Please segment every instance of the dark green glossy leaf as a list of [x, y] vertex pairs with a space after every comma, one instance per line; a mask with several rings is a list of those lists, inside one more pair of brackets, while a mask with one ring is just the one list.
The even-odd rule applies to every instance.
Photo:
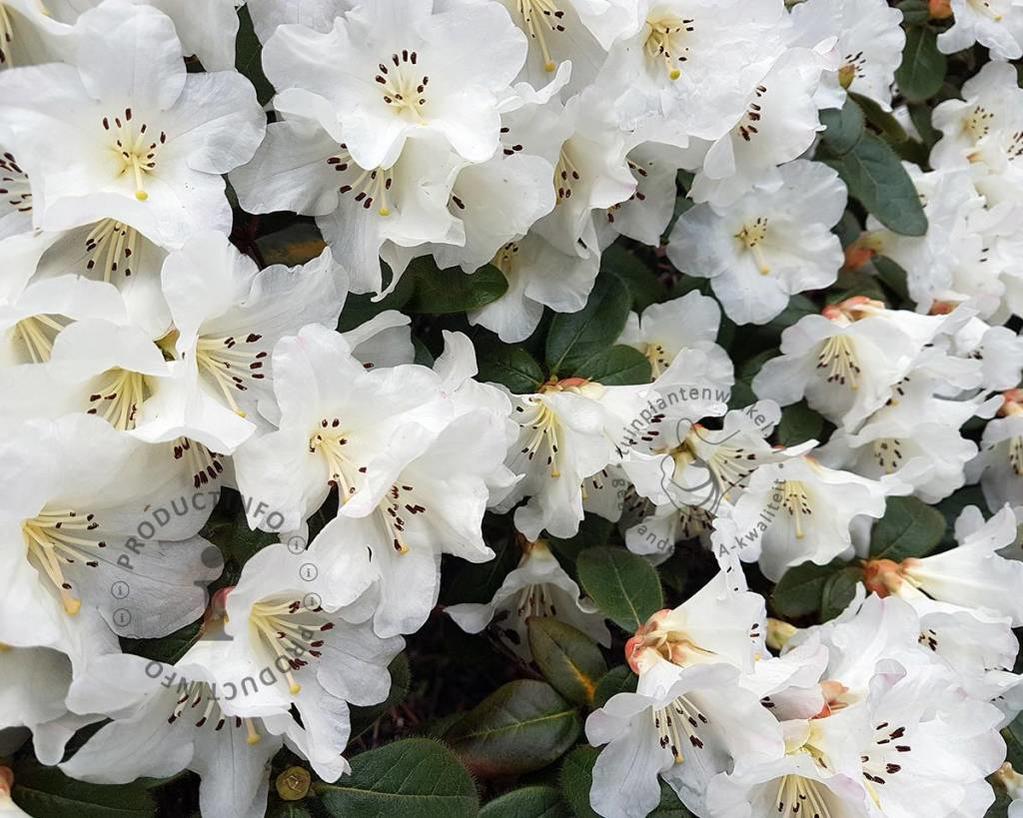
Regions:
[[236, 40], [236, 57], [235, 64], [238, 72], [244, 76], [253, 84], [260, 104], [264, 105], [274, 96], [274, 88], [264, 74], [261, 62], [262, 46], [255, 34], [248, 8], [243, 6], [239, 11], [239, 28]]
[[885, 139], [892, 144], [906, 142], [909, 138], [907, 132], [893, 115], [882, 108], [877, 102], [870, 98], [853, 92], [849, 92], [849, 98], [857, 104], [870, 124], [882, 133]]
[[842, 109], [829, 109], [821, 111], [820, 118], [826, 129], [822, 135], [823, 143], [830, 152], [839, 156], [851, 150], [863, 135], [865, 126], [863, 114], [858, 105], [852, 99], [847, 98]]
[[946, 521], [941, 512], [917, 499], [917, 497], [887, 497], [885, 514], [873, 527], [870, 544], [870, 556], [875, 559], [887, 559], [899, 562], [908, 558], [925, 556], [933, 552], [945, 535]]
[[411, 298], [405, 306], [406, 310], [413, 313], [447, 314], [460, 313], [479, 309], [501, 297], [508, 290], [508, 281], [500, 270], [491, 265], [484, 266], [472, 274], [467, 274], [460, 268], [439, 269], [431, 258], [423, 257], [413, 261], [405, 275], [414, 275], [415, 287]]
[[601, 547], [586, 550], [580, 554], [577, 564], [580, 581], [586, 592], [600, 608], [601, 612], [627, 631], [635, 631], [655, 612], [663, 607], [663, 593], [657, 573], [646, 560], [622, 548]]
[[852, 601], [855, 596], [857, 586], [863, 579], [863, 569], [852, 567], [846, 567], [831, 575], [824, 584], [821, 597], [821, 621], [828, 621], [835, 618], [845, 610]]
[[479, 818], [572, 818], [572, 814], [557, 788], [550, 786], [531, 786], [509, 792], [486, 804], [480, 812]]
[[490, 341], [483, 341], [477, 344], [477, 353], [479, 370], [478, 380], [502, 384], [515, 394], [526, 394], [536, 392], [546, 379], [545, 372], [539, 363], [522, 347], [512, 346]]
[[928, 26], [912, 26], [907, 28], [905, 45], [902, 62], [895, 75], [896, 81], [902, 94], [910, 101], [922, 101], [936, 94], [943, 84], [947, 68], [947, 57], [938, 50], [936, 32]]
[[919, 236], [926, 234], [928, 223], [914, 185], [896, 153], [888, 145], [872, 134], [866, 134], [851, 151], [836, 159], [823, 160], [838, 172], [854, 198], [858, 199], [880, 222], [893, 231], [904, 235]]
[[548, 334], [546, 346], [546, 362], [551, 372], [563, 378], [572, 376], [586, 365], [588, 361], [611, 347], [622, 333], [631, 307], [632, 299], [624, 284], [616, 276], [605, 274], [599, 276], [583, 310], [573, 313], [560, 313], [554, 316]]
[[12, 796], [16, 804], [34, 818], [150, 818], [158, 813], [156, 805], [144, 782], [116, 786], [90, 784], [71, 779], [55, 768], [44, 767], [34, 762], [16, 766]]
[[807, 405], [804, 400], [784, 408], [777, 430], [777, 441], [784, 446], [793, 446], [812, 439], [819, 439], [824, 427], [824, 419]]
[[598, 682], [607, 671], [607, 665], [599, 648], [589, 636], [568, 624], [556, 619], [531, 617], [528, 621], [528, 638], [534, 661], [550, 684], [569, 701], [584, 706], [593, 702]]
[[543, 768], [557, 759], [574, 743], [583, 728], [579, 712], [547, 683], [531, 680], [519, 680], [505, 684], [448, 729], [444, 738], [474, 772], [482, 777], [522, 774]]
[[617, 345], [600, 352], [590, 358], [574, 371], [574, 375], [606, 385], [629, 385], [649, 383], [651, 379], [651, 366], [649, 360], [640, 352], [634, 348], [622, 345]]
[[663, 299], [666, 293], [650, 265], [641, 260], [633, 253], [626, 249], [620, 243], [614, 243], [604, 251], [601, 258], [601, 269], [610, 272], [621, 279], [631, 294], [633, 309], [640, 312], [650, 305]]
[[476, 818], [479, 808], [477, 791], [469, 774], [449, 749], [439, 742], [429, 739], [417, 738], [399, 741], [361, 754], [351, 759], [352, 773], [333, 784], [317, 783], [314, 788], [327, 814], [339, 818], [390, 818], [407, 815], [419, 818]]
[[796, 619], [816, 613], [820, 610], [823, 590], [828, 579], [844, 567], [846, 563], [837, 560], [822, 566], [810, 562], [788, 569], [777, 584], [770, 597], [771, 607], [781, 617], [787, 619]]

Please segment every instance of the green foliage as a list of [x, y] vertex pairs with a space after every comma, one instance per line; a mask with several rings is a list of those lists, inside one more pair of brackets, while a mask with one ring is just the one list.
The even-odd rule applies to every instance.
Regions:
[[575, 742], [582, 729], [582, 722], [578, 711], [547, 683], [531, 680], [518, 680], [504, 685], [447, 729], [444, 738], [475, 774], [483, 778], [520, 774], [543, 768], [557, 759]]
[[576, 313], [558, 313], [551, 322], [546, 343], [546, 361], [551, 373], [561, 378], [576, 376], [590, 366], [596, 366], [600, 358], [614, 343], [623, 331], [632, 302], [629, 292], [621, 280], [614, 276], [604, 274], [599, 276], [584, 308]]
[[471, 275], [459, 268], [439, 269], [431, 257], [421, 257], [413, 261], [404, 276], [412, 276], [415, 283], [412, 295], [404, 308], [411, 313], [449, 314], [468, 312], [482, 308], [501, 297], [508, 290], [508, 281], [499, 269], [490, 265], [484, 266]]
[[77, 781], [66, 776], [56, 768], [49, 768], [33, 763], [25, 763], [15, 768], [15, 785], [11, 793], [15, 803], [34, 818], [136, 818], [151, 818], [157, 815], [156, 803], [144, 782], [113, 786], [104, 786]]
[[533, 659], [547, 680], [564, 698], [578, 705], [592, 705], [599, 681], [607, 671], [607, 665], [599, 649], [590, 637], [570, 625], [553, 618], [534, 618], [528, 620], [528, 637]]
[[824, 158], [825, 162], [836, 170], [848, 187], [851, 196], [859, 200], [867, 210], [892, 231], [911, 236], [921, 236], [927, 232], [927, 220], [914, 185], [893, 149], [877, 136], [866, 134], [853, 148], [837, 158]]
[[479, 818], [572, 818], [572, 814], [557, 788], [550, 786], [533, 786], [515, 790], [505, 794], [486, 804], [480, 812]]
[[355, 815], [365, 818], [389, 818], [396, 815], [414, 815], [418, 818], [476, 818], [479, 809], [478, 796], [471, 777], [458, 760], [443, 744], [429, 739], [405, 739], [356, 756], [351, 761], [352, 773], [333, 784], [320, 783], [315, 785], [315, 792], [327, 814], [339, 818]]
[[875, 525], [872, 531], [870, 545], [870, 557], [877, 559], [887, 559], [899, 562], [910, 557], [923, 557], [933, 552], [943, 538], [946, 528], [946, 521], [942, 513], [914, 497], [888, 497], [885, 514]]
[[646, 560], [621, 548], [602, 547], [585, 550], [579, 557], [577, 564], [581, 584], [586, 592], [599, 607], [601, 612], [625, 630], [631, 632], [636, 630], [655, 612], [663, 607], [663, 593], [657, 573]]
[[896, 80], [900, 91], [908, 100], [916, 102], [924, 100], [936, 94], [943, 84], [947, 69], [947, 57], [938, 50], [936, 32], [928, 26], [912, 26], [907, 29], [902, 63], [896, 72]]
[[770, 595], [770, 605], [775, 614], [785, 619], [798, 619], [812, 615], [820, 611], [825, 588], [831, 578], [846, 566], [842, 561], [837, 560], [825, 565], [817, 565], [811, 562], [807, 562], [786, 571]]

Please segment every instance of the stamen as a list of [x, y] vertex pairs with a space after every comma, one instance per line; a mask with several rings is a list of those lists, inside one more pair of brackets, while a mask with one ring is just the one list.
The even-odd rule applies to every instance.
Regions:
[[657, 732], [659, 746], [671, 752], [677, 765], [686, 761], [681, 748], [686, 744], [701, 750], [705, 745], [698, 732], [702, 726], [710, 722], [686, 696], [680, 696], [663, 708], [653, 710], [652, 715]]
[[694, 20], [675, 17], [665, 17], [655, 20], [651, 19], [647, 21], [649, 31], [644, 47], [647, 56], [653, 61], [663, 63], [670, 80], [674, 81], [680, 78], [682, 73], [679, 64], [688, 60], [689, 47], [684, 44], [685, 35], [694, 31]]
[[383, 88], [383, 101], [400, 115], [408, 114], [417, 122], [425, 125], [424, 110], [428, 102], [426, 90], [430, 80], [428, 75], [421, 73], [417, 52], [404, 49], [400, 53], [395, 53], [377, 65], [378, 72], [373, 80]]
[[563, 201], [571, 198], [573, 194], [573, 184], [581, 180], [581, 175], [570, 155], [569, 146], [566, 142], [561, 149], [558, 162], [555, 169], [554, 183], [557, 194], [559, 204]]
[[328, 158], [327, 162], [337, 173], [345, 174], [341, 178], [342, 183], [338, 189], [341, 195], [352, 193], [355, 201], [360, 203], [365, 210], [370, 210], [377, 203], [377, 213], [382, 217], [389, 217], [397, 205], [392, 199], [391, 191], [394, 181], [393, 168], [366, 170], [356, 164], [343, 143], [337, 155]]
[[261, 334], [253, 333], [216, 337], [201, 336], [198, 340], [195, 353], [197, 364], [201, 371], [210, 378], [217, 389], [221, 392], [232, 411], [243, 418], [247, 415], [237, 404], [234, 393], [247, 391], [251, 382], [265, 379], [264, 366], [269, 352], [256, 344], [263, 339]]
[[[30, 213], [32, 209], [32, 195], [28, 175], [21, 169], [12, 153], [6, 152], [0, 155], [0, 201], [5, 203], [17, 212]], [[3, 4], [0, 2], [0, 55], [3, 55]]]
[[564, 33], [566, 29], [564, 23], [564, 12], [560, 10], [554, 0], [517, 0], [519, 12], [522, 18], [524, 27], [528, 35], [539, 44], [546, 72], [552, 73], [556, 70], [557, 64], [552, 58], [546, 38], [546, 29], [553, 33]]
[[153, 173], [156, 167], [156, 159], [160, 146], [166, 143], [166, 133], [162, 132], [155, 138], [148, 135], [149, 128], [147, 123], [133, 122], [133, 112], [131, 108], [125, 108], [123, 112], [115, 116], [104, 116], [101, 122], [103, 128], [113, 140], [111, 148], [117, 155], [121, 165], [119, 176], [130, 173], [134, 180], [136, 200], [145, 201], [150, 197], [144, 188], [145, 178]]
[[33, 363], [43, 363], [50, 360], [53, 344], [56, 337], [63, 329], [65, 325], [60, 323], [54, 318], [44, 315], [38, 315], [23, 319], [16, 324], [14, 330], [14, 337], [20, 339], [26, 348]]
[[798, 481], [785, 481], [783, 488], [783, 498], [782, 505], [794, 521], [797, 539], [802, 539], [805, 535], [803, 528], [804, 517], [811, 517], [813, 512], [805, 483]]
[[113, 273], [122, 272], [125, 278], [132, 276], [132, 259], [136, 257], [139, 234], [134, 228], [112, 219], [104, 219], [96, 224], [85, 239], [85, 249], [90, 258], [85, 267], [90, 272], [100, 266], [103, 273], [102, 280], [110, 284]]
[[135, 428], [135, 418], [139, 407], [151, 394], [145, 375], [118, 368], [103, 373], [94, 392], [89, 396], [87, 414], [100, 416], [121, 432]]
[[529, 409], [525, 409], [524, 416], [517, 419], [524, 433], [529, 434], [526, 430], [532, 430], [520, 453], [526, 455], [527, 461], [532, 461], [542, 446], [546, 443], [547, 451], [546, 464], [551, 478], [560, 478], [560, 471], [558, 465], [560, 422], [556, 414], [541, 397], [531, 396], [524, 400]]
[[753, 256], [761, 276], [770, 274], [770, 268], [765, 257], [761, 245], [766, 241], [769, 220], [765, 217], [758, 217], [755, 221], [744, 226], [735, 236]]
[[843, 386], [848, 386], [854, 390], [858, 389], [859, 383], [859, 377], [862, 372], [853, 342], [846, 334], [838, 334], [830, 337], [824, 344], [818, 356], [816, 369], [829, 369], [826, 380], [830, 383], [837, 383]]
[[99, 564], [93, 549], [103, 549], [107, 544], [91, 533], [100, 528], [94, 514], [65, 510], [49, 510], [43, 509], [37, 516], [22, 523], [22, 534], [27, 548], [26, 555], [43, 573], [54, 586], [58, 593], [65, 611], [70, 616], [76, 615], [81, 607], [81, 601], [73, 592], [73, 585], [64, 574], [64, 567], [79, 563], [89, 568], [96, 568]]

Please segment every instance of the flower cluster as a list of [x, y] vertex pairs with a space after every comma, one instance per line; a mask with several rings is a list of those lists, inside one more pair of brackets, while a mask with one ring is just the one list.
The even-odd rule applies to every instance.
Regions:
[[[1023, 3], [1004, 0], [493, 0], [0, 0], [0, 814], [25, 814], [76, 787], [107, 808], [130, 802], [210, 818], [258, 818], [309, 798], [309, 814], [566, 815], [634, 818], [687, 811], [702, 818], [983, 818], [997, 797], [1021, 810], [1023, 758], [1001, 738], [1023, 709], [1015, 628], [1023, 627], [1023, 339], [1023, 94], [1013, 60], [1023, 55]], [[559, 762], [561, 783], [514, 787], [515, 779]], [[434, 677], [411, 689], [407, 656], [434, 663]], [[382, 740], [411, 724], [437, 739]], [[473, 772], [492, 799], [481, 814]]]

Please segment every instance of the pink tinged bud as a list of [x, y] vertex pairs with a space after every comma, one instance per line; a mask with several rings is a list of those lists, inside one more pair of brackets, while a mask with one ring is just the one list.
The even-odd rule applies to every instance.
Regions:
[[953, 16], [953, 10], [951, 4], [951, 0], [929, 0], [929, 11], [931, 19], [938, 20], [944, 20]]
[[894, 561], [886, 559], [868, 561], [864, 567], [864, 582], [868, 591], [875, 593], [883, 599], [893, 593], [897, 593], [904, 581], [902, 574], [902, 566]]

